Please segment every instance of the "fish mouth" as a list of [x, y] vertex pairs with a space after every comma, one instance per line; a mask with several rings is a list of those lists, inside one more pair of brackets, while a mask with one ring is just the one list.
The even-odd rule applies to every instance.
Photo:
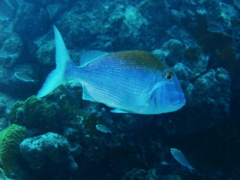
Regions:
[[186, 100], [183, 96], [183, 98], [175, 102], [174, 104], [185, 104], [186, 102]]
[[174, 104], [185, 104], [186, 102], [186, 100], [184, 96], [180, 96], [178, 100], [176, 100]]
[[181, 107], [185, 105], [186, 102], [180, 102], [173, 105], [177, 105]]
[[178, 106], [178, 110], [179, 109], [185, 105], [186, 101], [185, 98], [184, 100], [180, 100], [172, 104], [175, 106]]
[[174, 100], [173, 105], [183, 105], [181, 106], [185, 105], [186, 101], [184, 94], [180, 92], [176, 92], [176, 91], [172, 93], [173, 98]]

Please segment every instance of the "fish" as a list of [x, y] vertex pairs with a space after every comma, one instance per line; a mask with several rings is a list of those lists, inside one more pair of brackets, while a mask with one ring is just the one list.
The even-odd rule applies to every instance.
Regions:
[[170, 150], [172, 155], [176, 161], [180, 163], [182, 166], [187, 167], [190, 171], [192, 174], [194, 170], [195, 172], [195, 168], [192, 167], [189, 163], [184, 154], [179, 150], [175, 148], [171, 148]]
[[101, 40], [111, 40], [112, 38], [110, 36], [104, 35], [98, 35], [97, 38]]
[[23, 72], [15, 72], [14, 75], [16, 78], [22, 81], [27, 82], [31, 82], [36, 83], [37, 80], [32, 79], [29, 75]]
[[169, 163], [165, 161], [161, 161], [160, 164], [161, 165], [165, 166], [169, 165]]
[[210, 26], [206, 29], [210, 32], [215, 33], [225, 33], [226, 31], [226, 29], [225, 29], [220, 25], [217, 23], [212, 23], [208, 25]]
[[222, 27], [218, 26], [212, 26], [206, 29], [209, 31], [215, 33], [215, 32], [218, 33], [223, 33], [224, 29]]
[[102, 103], [111, 108], [115, 108], [110, 112], [117, 113], [153, 114], [167, 113], [175, 111], [181, 108], [185, 103], [185, 97], [179, 82], [175, 73], [152, 54], [149, 52], [137, 50], [116, 52], [110, 53], [96, 50], [85, 52], [80, 59], [80, 66], [77, 66], [72, 62], [62, 37], [58, 29], [54, 26], [54, 31], [56, 51], [56, 67], [47, 77], [41, 88], [36, 95], [40, 98], [44, 97], [60, 85], [67, 81], [74, 79], [78, 80], [81, 85], [83, 90], [82, 99], [98, 103]]
[[106, 125], [102, 124], [97, 124], [96, 127], [96, 129], [100, 131], [100, 132], [107, 133], [112, 133], [112, 132]]

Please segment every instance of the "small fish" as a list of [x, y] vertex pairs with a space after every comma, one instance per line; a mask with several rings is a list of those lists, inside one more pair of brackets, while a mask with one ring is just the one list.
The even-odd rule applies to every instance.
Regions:
[[23, 72], [15, 72], [14, 75], [16, 78], [22, 81], [27, 82], [31, 82], [36, 83], [37, 80], [32, 79], [29, 75]]
[[173, 71], [165, 65], [151, 53], [137, 50], [133, 51], [126, 51], [113, 53], [109, 53], [100, 51], [90, 51], [83, 54], [80, 60], [80, 66], [75, 66], [71, 60], [61, 35], [57, 28], [54, 26], [55, 41], [56, 49], [56, 69], [50, 73], [42, 87], [38, 92], [37, 97], [43, 97], [52, 91], [57, 87], [66, 81], [73, 79], [78, 80], [82, 86], [83, 90], [82, 99], [105, 104], [106, 105], [116, 109], [111, 112], [120, 113], [155, 114], [165, 113], [175, 111], [181, 108], [185, 103], [185, 97], [178, 80]]
[[100, 132], [107, 133], [112, 133], [112, 132], [106, 125], [102, 124], [97, 124], [96, 127], [96, 129], [100, 131]]
[[183, 166], [188, 168], [189, 169], [192, 174], [194, 170], [195, 172], [195, 168], [192, 167], [189, 163], [184, 154], [179, 150], [175, 148], [171, 148], [170, 150], [172, 155], [175, 159], [177, 161]]
[[206, 29], [209, 31], [215, 33], [223, 33], [224, 31], [224, 29], [222, 27], [218, 26], [213, 26]]
[[161, 165], [165, 166], [169, 165], [169, 163], [165, 161], [161, 161], [160, 164]]
[[111, 40], [111, 37], [106, 35], [98, 35], [97, 38], [101, 40]]

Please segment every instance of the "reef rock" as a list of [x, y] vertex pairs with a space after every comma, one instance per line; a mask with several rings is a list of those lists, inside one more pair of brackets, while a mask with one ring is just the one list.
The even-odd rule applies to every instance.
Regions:
[[81, 151], [81, 147], [76, 148], [72, 148], [66, 139], [62, 136], [55, 133], [50, 132], [45, 134], [38, 136], [26, 139], [20, 144], [20, 151], [23, 157], [27, 162], [30, 167], [31, 168], [36, 171], [39, 170], [41, 173], [42, 169], [48, 169], [49, 173], [55, 177], [59, 177], [64, 176], [62, 177], [69, 175], [68, 173], [72, 173], [78, 169], [78, 166], [75, 161], [72, 155], [72, 153], [76, 154], [77, 153], [70, 150], [74, 149], [74, 151]]
[[14, 33], [12, 33], [3, 43], [2, 47], [0, 49], [0, 65], [2, 65], [4, 67], [12, 67], [17, 63], [20, 61], [20, 56], [22, 52], [23, 47], [23, 43], [21, 38], [18, 34]]
[[133, 168], [135, 169], [133, 169], [125, 174], [125, 175], [122, 180], [148, 180], [146, 179], [156, 180], [160, 178], [156, 175], [156, 171], [155, 169], [151, 169], [147, 171], [143, 169]]

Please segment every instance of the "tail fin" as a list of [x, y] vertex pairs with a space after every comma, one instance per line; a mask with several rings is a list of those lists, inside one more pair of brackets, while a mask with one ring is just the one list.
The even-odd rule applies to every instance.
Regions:
[[60, 85], [65, 82], [65, 77], [64, 77], [66, 69], [67, 62], [70, 61], [70, 57], [68, 53], [64, 42], [60, 33], [56, 27], [54, 26], [53, 25], [55, 38], [56, 54], [55, 58], [56, 62], [56, 69], [53, 70], [47, 77], [43, 85], [39, 91], [37, 95], [37, 97], [42, 97], [48, 94]]

